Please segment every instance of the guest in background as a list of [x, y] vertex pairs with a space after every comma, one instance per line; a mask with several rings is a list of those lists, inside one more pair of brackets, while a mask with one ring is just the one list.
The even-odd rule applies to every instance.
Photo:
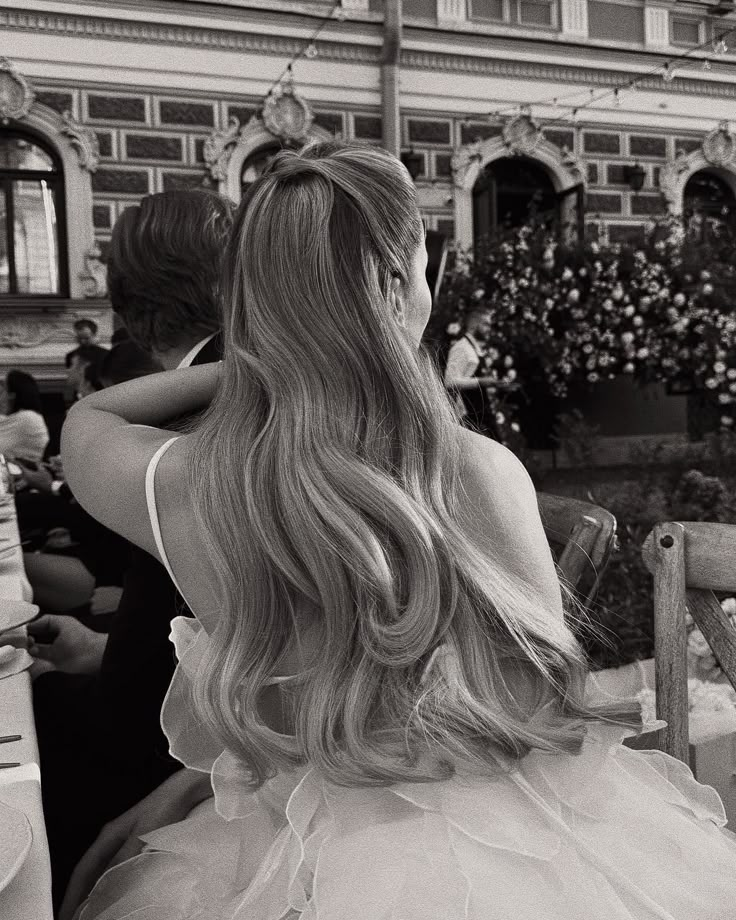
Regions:
[[[59, 904], [75, 864], [105, 824], [132, 806], [182, 765], [168, 755], [168, 744], [160, 728], [160, 710], [176, 664], [169, 638], [171, 619], [187, 610], [163, 566], [145, 551], [131, 546], [130, 564], [125, 574], [122, 597], [104, 644], [71, 617], [44, 617], [29, 629], [37, 638], [31, 652], [35, 657], [34, 703], [44, 781], [42, 792], [51, 855], [55, 904]], [[149, 196], [123, 213], [114, 227], [108, 265], [108, 285], [113, 308], [129, 330], [132, 341], [115, 345], [99, 371], [102, 383], [117, 383], [160, 366], [169, 369], [216, 361], [221, 357], [220, 265], [233, 220], [233, 204], [206, 191], [176, 191]]]
[[68, 403], [74, 402], [80, 395], [85, 367], [90, 366], [97, 372], [108, 350], [97, 344], [98, 325], [92, 320], [86, 319], [79, 319], [74, 324], [74, 330], [78, 345], [75, 349], [66, 354], [65, 363], [68, 370], [67, 379], [65, 387], [65, 395]]
[[486, 340], [491, 330], [491, 313], [486, 307], [478, 307], [470, 311], [466, 319], [465, 334], [453, 344], [449, 351], [444, 377], [445, 386], [454, 394], [459, 416], [467, 426], [484, 433], [495, 433], [495, 423], [489, 419], [489, 410], [488, 401], [485, 397], [485, 387], [497, 385], [496, 378], [479, 374], [482, 367], [482, 362], [487, 353]]
[[49, 439], [49, 433], [42, 412], [41, 396], [37, 383], [30, 374], [17, 370], [12, 370], [7, 374], [5, 387], [0, 396], [0, 453], [11, 458], [20, 458], [35, 464], [41, 461]]

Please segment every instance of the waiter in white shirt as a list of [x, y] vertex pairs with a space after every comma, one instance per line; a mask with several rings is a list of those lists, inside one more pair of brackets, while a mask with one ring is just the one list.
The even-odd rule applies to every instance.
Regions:
[[483, 359], [487, 353], [486, 340], [491, 331], [491, 314], [487, 307], [475, 307], [467, 316], [465, 324], [465, 334], [452, 345], [449, 352], [444, 377], [445, 386], [455, 394], [459, 415], [464, 423], [486, 433], [495, 432], [495, 424], [489, 417], [489, 406], [485, 394], [486, 387], [499, 385], [496, 377], [479, 375]]

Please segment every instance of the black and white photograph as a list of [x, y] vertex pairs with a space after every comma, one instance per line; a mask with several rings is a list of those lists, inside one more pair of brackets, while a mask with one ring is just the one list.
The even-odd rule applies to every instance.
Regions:
[[0, 0], [0, 920], [736, 920], [736, 6], [733, 0]]

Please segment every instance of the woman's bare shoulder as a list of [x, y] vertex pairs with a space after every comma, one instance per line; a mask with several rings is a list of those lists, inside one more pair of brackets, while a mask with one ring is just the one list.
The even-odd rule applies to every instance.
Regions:
[[460, 439], [462, 460], [460, 473], [462, 482], [466, 489], [477, 490], [489, 498], [497, 497], [502, 501], [518, 490], [522, 490], [519, 499], [534, 494], [534, 487], [531, 479], [521, 460], [508, 448], [496, 441], [467, 429], [461, 429]]

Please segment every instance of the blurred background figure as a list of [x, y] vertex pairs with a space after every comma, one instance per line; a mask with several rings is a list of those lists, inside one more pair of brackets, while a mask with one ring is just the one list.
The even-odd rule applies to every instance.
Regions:
[[65, 361], [68, 372], [65, 387], [65, 397], [68, 405], [80, 398], [84, 377], [85, 367], [91, 367], [98, 375], [100, 366], [108, 350], [97, 343], [98, 326], [94, 321], [87, 319], [79, 319], [74, 324], [74, 330], [78, 345], [75, 349], [66, 354]]
[[49, 441], [49, 433], [42, 412], [41, 396], [37, 383], [29, 373], [12, 369], [7, 375], [4, 387], [0, 393], [0, 453], [9, 458], [21, 458], [31, 464], [36, 464], [41, 461]]

